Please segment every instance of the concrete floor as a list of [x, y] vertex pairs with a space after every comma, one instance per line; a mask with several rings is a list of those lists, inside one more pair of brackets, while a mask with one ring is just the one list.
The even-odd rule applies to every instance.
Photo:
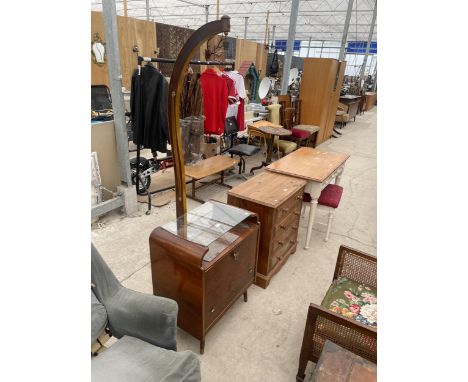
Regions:
[[[298, 249], [274, 278], [266, 291], [254, 285], [249, 289], [249, 301], [245, 304], [241, 297], [207, 335], [205, 353], [200, 357], [203, 382], [258, 382], [262, 381], [283, 382], [295, 380], [308, 306], [309, 302], [320, 303], [332, 279], [338, 248], [342, 243], [375, 255], [377, 243], [376, 204], [376, 127], [377, 107], [347, 124], [339, 139], [331, 139], [319, 146], [319, 149], [349, 153], [351, 157], [347, 162], [341, 181], [345, 191], [340, 205], [336, 212], [329, 241], [324, 243], [324, 235], [327, 219], [325, 211], [318, 210], [310, 249], [303, 250], [306, 232], [306, 218], [301, 218]], [[145, 215], [146, 205], [139, 204], [139, 213], [133, 217], [123, 217], [116, 213], [108, 214], [92, 227], [92, 240], [124, 286], [143, 292], [152, 293], [148, 240], [149, 234], [154, 228], [175, 218], [175, 205], [173, 201], [160, 208], [154, 208], [151, 215]], [[225, 201], [227, 189], [216, 185], [211, 185], [200, 190], [197, 195], [205, 200], [210, 198]], [[198, 354], [199, 343], [196, 339], [179, 329], [178, 334], [178, 350], [191, 350]], [[166, 181], [173, 175], [169, 172], [152, 176]], [[257, 157], [250, 160], [247, 165], [247, 171], [261, 159]], [[188, 210], [200, 204], [188, 198]], [[173, 200], [173, 192], [169, 191], [163, 197]], [[234, 185], [242, 180], [234, 179], [227, 182]], [[160, 184], [159, 179], [154, 177], [153, 182]]]

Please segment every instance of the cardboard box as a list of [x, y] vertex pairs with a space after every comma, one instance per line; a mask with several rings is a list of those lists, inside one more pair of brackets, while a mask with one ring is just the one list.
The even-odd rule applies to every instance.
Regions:
[[216, 155], [220, 152], [220, 141], [219, 141], [215, 143], [208, 143], [202, 142], [200, 148], [201, 153], [203, 154], [204, 158], [207, 158], [212, 157]]

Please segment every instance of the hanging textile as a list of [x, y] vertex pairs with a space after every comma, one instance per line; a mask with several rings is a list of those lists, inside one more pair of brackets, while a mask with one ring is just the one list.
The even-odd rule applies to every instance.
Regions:
[[252, 78], [252, 83], [250, 91], [251, 96], [251, 100], [254, 102], [259, 102], [260, 100], [258, 97], [258, 93], [259, 79], [260, 81], [259, 75], [255, 67], [255, 65], [251, 64], [248, 70], [248, 76], [249, 74]]
[[181, 96], [180, 115], [182, 119], [191, 116], [199, 116], [203, 115], [203, 111], [202, 94], [200, 80], [200, 74], [195, 74], [190, 69], [184, 77]]
[[238, 93], [239, 104], [237, 108], [237, 112], [236, 115], [239, 128], [240, 131], [244, 130], [245, 123], [244, 122], [244, 99], [246, 98], [246, 94], [244, 78], [238, 71], [230, 71], [225, 73], [234, 81], [236, 87], [237, 95]]
[[224, 131], [226, 114], [228, 103], [228, 86], [225, 78], [223, 78], [213, 69], [209, 68], [202, 73], [200, 78], [203, 97], [203, 105], [205, 118], [204, 129], [205, 134], [211, 134], [222, 135]]
[[163, 153], [167, 153], [167, 144], [169, 139], [168, 120], [168, 83], [162, 74], [150, 63], [141, 68], [141, 73], [139, 77], [136, 70], [132, 76], [131, 89], [131, 111], [133, 135], [133, 143], [143, 145], [144, 148], [150, 148], [153, 152], [158, 151]]
[[228, 75], [224, 72], [221, 76], [226, 82], [228, 90], [228, 103], [226, 115], [226, 118], [233, 117], [237, 117], [238, 109], [238, 99], [239, 99], [236, 87], [235, 81]]

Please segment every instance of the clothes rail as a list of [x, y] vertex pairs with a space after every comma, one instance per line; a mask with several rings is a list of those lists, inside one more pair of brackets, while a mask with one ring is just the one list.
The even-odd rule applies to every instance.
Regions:
[[[141, 66], [143, 62], [176, 63], [176, 59], [167, 58], [151, 57], [145, 57], [137, 55], [138, 73], [140, 77], [141, 70]], [[222, 66], [231, 66], [233, 70], [235, 66], [235, 61], [208, 61], [193, 60], [189, 61], [190, 66], [191, 65]], [[136, 172], [135, 181], [136, 185], [137, 195], [139, 195], [139, 183], [141, 182], [140, 173], [140, 143], [138, 140], [139, 136], [140, 128], [138, 128], [137, 141], [137, 157]], [[145, 192], [148, 197], [148, 208], [147, 215], [151, 209], [151, 195], [161, 191], [162, 190], [157, 190], [151, 192], [145, 188]], [[136, 47], [133, 50], [136, 54], [138, 51]], [[139, 99], [141, 102], [141, 93]], [[140, 92], [142, 87], [140, 85]], [[142, 183], [144, 187], [144, 183], [142, 182]], [[140, 108], [140, 105], [137, 106]], [[141, 76], [140, 79], [141, 82]]]
[[[188, 63], [191, 65], [204, 65], [211, 66], [209, 65], [222, 66], [233, 66], [235, 65], [235, 61], [208, 61], [192, 60]], [[149, 62], [170, 63], [175, 63], [176, 59], [167, 58], [151, 57], [146, 57], [138, 56], [137, 58], [138, 64], [139, 66], [143, 62]]]

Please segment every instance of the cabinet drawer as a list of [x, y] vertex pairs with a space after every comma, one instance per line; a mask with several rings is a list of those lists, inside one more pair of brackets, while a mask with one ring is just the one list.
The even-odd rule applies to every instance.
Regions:
[[205, 327], [208, 327], [223, 311], [225, 307], [232, 303], [237, 296], [245, 291], [249, 284], [253, 283], [255, 276], [255, 267], [257, 241], [258, 229], [250, 231], [252, 232], [236, 247], [223, 256], [213, 267], [208, 270], [205, 276]]
[[276, 223], [280, 223], [287, 217], [292, 214], [299, 216], [301, 211], [303, 194], [303, 188], [300, 190], [276, 209], [275, 220]]
[[296, 213], [292, 213], [287, 216], [280, 222], [279, 222], [274, 226], [273, 231], [273, 238], [282, 238], [284, 237], [286, 232], [290, 230], [295, 231], [297, 231], [299, 226], [299, 222], [300, 216], [299, 217]]
[[284, 257], [289, 255], [291, 252], [293, 247], [296, 245], [297, 241], [297, 237], [296, 236], [293, 240], [292, 238], [284, 242], [284, 244], [280, 245], [279, 244], [275, 245], [271, 253], [269, 260], [269, 271], [270, 271], [275, 267], [277, 263], [282, 261]]

